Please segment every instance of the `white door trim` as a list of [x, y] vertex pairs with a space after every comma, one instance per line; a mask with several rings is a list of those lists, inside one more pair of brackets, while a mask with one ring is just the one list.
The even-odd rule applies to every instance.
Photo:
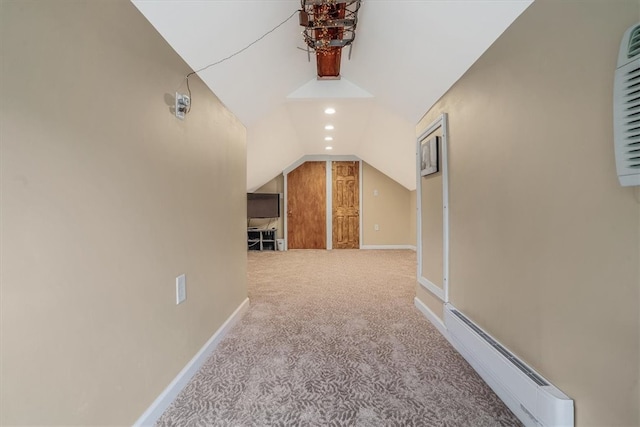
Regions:
[[[417, 213], [416, 217], [417, 225], [417, 251], [418, 265], [417, 272], [418, 282], [424, 287], [445, 303], [449, 301], [449, 206], [448, 171], [448, 118], [445, 112], [440, 117], [433, 121], [417, 139], [416, 144], [416, 169], [417, 183], [416, 187], [417, 207]], [[441, 162], [442, 167], [443, 205], [443, 268], [442, 287], [437, 286], [423, 276], [422, 255], [422, 184], [423, 178], [420, 173], [421, 159], [421, 141], [440, 128], [442, 128], [441, 146], [440, 149], [442, 157]]]
[[326, 163], [326, 250], [332, 250], [332, 195], [332, 160], [327, 160]]

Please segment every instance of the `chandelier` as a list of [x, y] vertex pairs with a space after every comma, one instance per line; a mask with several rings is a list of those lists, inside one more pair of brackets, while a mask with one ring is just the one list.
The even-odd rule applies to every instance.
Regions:
[[343, 48], [351, 45], [355, 38], [355, 33], [357, 22], [357, 16], [362, 0], [301, 0], [301, 8], [299, 16], [300, 24], [304, 29], [302, 33], [305, 42], [309, 50], [315, 51], [316, 57], [318, 79], [340, 79], [341, 52]]

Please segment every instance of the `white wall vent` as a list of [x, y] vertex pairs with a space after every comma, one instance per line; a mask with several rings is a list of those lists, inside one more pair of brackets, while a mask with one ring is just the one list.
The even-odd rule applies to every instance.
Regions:
[[444, 315], [444, 323], [449, 335], [448, 339], [453, 345], [521, 421], [527, 427], [574, 427], [574, 401], [513, 354], [454, 307], [450, 304], [445, 304]]
[[633, 186], [640, 185], [640, 23], [636, 23], [626, 31], [621, 42], [614, 82], [614, 141], [617, 173], [622, 186]]

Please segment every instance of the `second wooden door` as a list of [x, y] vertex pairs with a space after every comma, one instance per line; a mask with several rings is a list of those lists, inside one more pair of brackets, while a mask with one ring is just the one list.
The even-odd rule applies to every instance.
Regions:
[[359, 162], [355, 161], [338, 161], [332, 163], [332, 191], [333, 195], [332, 200], [332, 235], [333, 233], [332, 245], [334, 249], [359, 249]]

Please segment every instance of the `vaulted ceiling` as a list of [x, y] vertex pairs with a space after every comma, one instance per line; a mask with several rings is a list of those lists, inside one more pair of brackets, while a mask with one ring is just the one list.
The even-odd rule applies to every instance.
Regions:
[[[282, 172], [286, 167], [305, 155], [356, 155], [410, 190], [416, 187], [415, 156], [415, 125], [420, 118], [530, 4], [533, 0], [363, 0], [350, 59], [348, 46], [343, 52], [341, 80], [317, 80], [314, 55], [309, 62], [297, 14], [253, 45], [232, 58], [198, 73], [201, 78], [247, 128], [247, 190], [252, 191]], [[242, 49], [272, 29], [301, 7], [298, 0], [132, 0], [136, 6], [182, 58], [196, 71]], [[330, 116], [324, 113], [325, 107], [333, 107], [337, 112]], [[333, 124], [334, 130], [324, 130], [325, 124]], [[334, 139], [325, 142], [326, 135]]]

